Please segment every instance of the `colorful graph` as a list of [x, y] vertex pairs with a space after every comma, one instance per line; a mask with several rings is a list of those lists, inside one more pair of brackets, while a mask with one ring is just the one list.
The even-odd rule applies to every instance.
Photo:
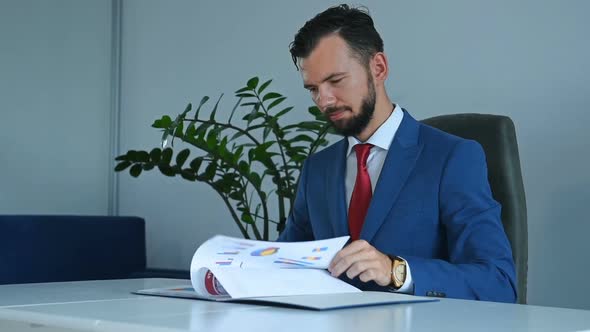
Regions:
[[281, 264], [289, 265], [306, 267], [312, 265], [313, 265], [313, 263], [304, 261], [297, 260], [286, 258], [278, 258], [278, 259], [274, 261], [274, 263]]
[[223, 252], [219, 252], [216, 254], [223, 255], [235, 255], [239, 254], [239, 251], [225, 251]]
[[221, 261], [216, 261], [215, 264], [219, 266], [227, 266], [232, 264], [233, 260], [233, 258], [228, 258], [227, 260]]
[[274, 254], [278, 252], [279, 248], [277, 247], [267, 247], [269, 248], [258, 249], [251, 252], [251, 256], [269, 256]]
[[327, 251], [328, 249], [328, 247], [317, 247], [319, 248], [315, 248], [311, 251], [314, 252], [320, 252]]
[[307, 260], [314, 261], [319, 260], [322, 258], [319, 256], [304, 256], [306, 257], [302, 257], [302, 259]]
[[243, 242], [237, 242], [236, 241], [237, 245], [244, 247], [250, 247], [255, 246], [255, 244]]
[[227, 246], [223, 249], [233, 250], [231, 251], [239, 250], [237, 251], [248, 249], [250, 248], [248, 247], [237, 245], [233, 246]]

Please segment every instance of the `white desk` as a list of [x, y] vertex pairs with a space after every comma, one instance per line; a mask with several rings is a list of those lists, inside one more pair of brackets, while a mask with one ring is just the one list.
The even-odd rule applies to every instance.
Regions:
[[439, 302], [380, 306], [319, 312], [240, 304], [220, 303], [191, 300], [142, 296], [130, 294], [133, 290], [181, 285], [190, 285], [188, 281], [169, 279], [131, 279], [121, 280], [9, 285], [0, 286], [0, 331], [35, 331], [39, 332], [56, 331], [217, 331], [245, 332], [332, 331], [336, 332], [379, 331], [438, 331], [442, 330], [463, 331], [575, 331], [590, 330], [590, 311], [545, 307], [445, 299]]

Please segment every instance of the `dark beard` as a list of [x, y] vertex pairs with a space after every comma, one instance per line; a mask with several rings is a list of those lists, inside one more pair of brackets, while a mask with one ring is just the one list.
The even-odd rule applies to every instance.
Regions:
[[[344, 136], [358, 136], [368, 125], [373, 116], [376, 102], [376, 93], [372, 79], [368, 79], [368, 92], [366, 97], [362, 100], [360, 113], [349, 119], [342, 119], [334, 121], [330, 120], [329, 115], [326, 119], [330, 122], [337, 133]], [[350, 107], [344, 106], [336, 108], [331, 107], [326, 109], [326, 114], [328, 115], [333, 112], [347, 110], [352, 111]]]

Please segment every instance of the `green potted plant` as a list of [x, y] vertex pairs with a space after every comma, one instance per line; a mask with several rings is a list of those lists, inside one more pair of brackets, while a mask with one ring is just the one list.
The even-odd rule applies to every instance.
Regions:
[[[287, 97], [275, 92], [267, 92], [272, 80], [259, 84], [259, 77], [254, 77], [247, 81], [246, 86], [236, 91], [237, 102], [228, 113], [217, 112], [223, 93], [208, 113], [203, 110], [210, 97], [204, 96], [194, 111], [191, 103], [173, 120], [168, 114], [155, 121], [152, 127], [162, 130], [161, 147], [155, 147], [151, 151], [131, 150], [117, 157], [116, 173], [129, 169], [130, 176], [137, 177], [143, 172], [157, 169], [163, 174], [170, 177], [179, 176], [188, 181], [206, 183], [218, 193], [243, 236], [248, 239], [269, 240], [269, 227], [274, 224], [278, 232], [282, 231], [294, 202], [300, 171], [307, 156], [329, 143], [325, 136], [334, 132], [317, 107], [309, 107], [308, 112], [314, 116], [314, 120], [287, 124], [282, 123], [281, 118], [294, 108], [281, 106]], [[176, 139], [191, 147], [178, 150], [173, 147]], [[197, 157], [189, 157], [195, 148], [201, 152]], [[276, 209], [268, 208], [276, 203]]]

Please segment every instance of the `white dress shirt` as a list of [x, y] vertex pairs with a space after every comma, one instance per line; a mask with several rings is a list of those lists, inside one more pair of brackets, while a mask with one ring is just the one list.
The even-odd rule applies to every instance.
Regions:
[[[371, 150], [367, 160], [367, 167], [371, 183], [373, 193], [374, 191], [390, 146], [401, 123], [404, 115], [400, 106], [396, 104], [393, 112], [388, 118], [365, 143], [360, 141], [355, 137], [351, 136], [348, 137], [348, 145], [346, 167], [346, 176], [345, 181], [347, 209], [349, 208], [350, 202], [356, 179], [357, 173], [357, 166], [356, 153], [353, 153], [353, 147], [358, 144], [368, 143], [374, 146]], [[409, 264], [406, 263], [407, 269], [405, 282], [397, 292], [408, 293], [412, 291], [413, 285]]]

